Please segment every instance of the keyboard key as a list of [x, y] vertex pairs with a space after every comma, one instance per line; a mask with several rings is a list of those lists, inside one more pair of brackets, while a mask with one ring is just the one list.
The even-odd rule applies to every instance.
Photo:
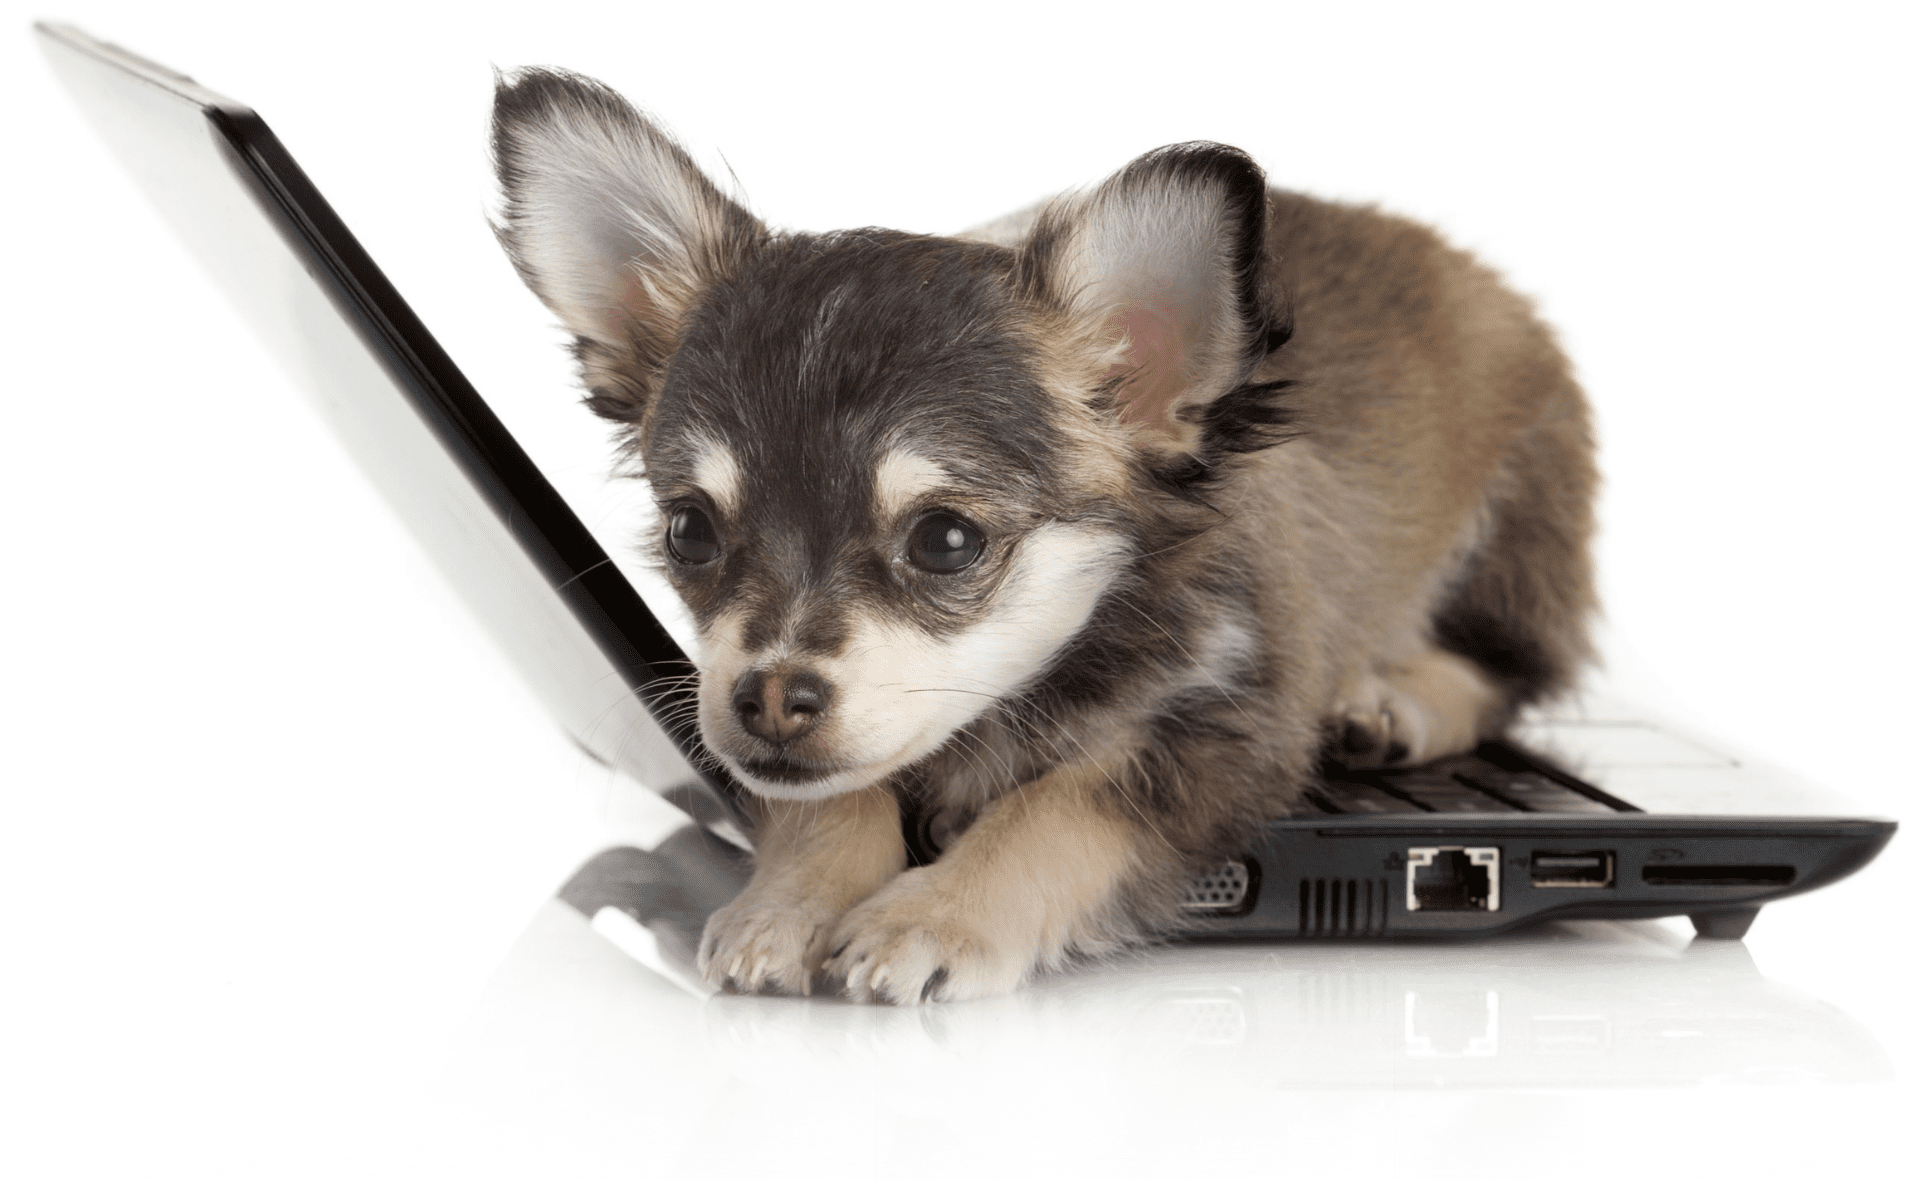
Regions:
[[1504, 812], [1520, 811], [1518, 807], [1472, 787], [1450, 775], [1424, 772], [1406, 772], [1398, 774], [1389, 774], [1386, 778], [1389, 787], [1405, 794], [1431, 811], [1461, 813]]
[[1368, 814], [1418, 813], [1423, 809], [1367, 783], [1337, 780], [1318, 784], [1311, 793], [1318, 795], [1339, 813]]
[[1538, 773], [1495, 770], [1470, 771], [1458, 777], [1468, 780], [1520, 805], [1523, 809], [1538, 812], [1571, 813], [1611, 813], [1613, 809]]

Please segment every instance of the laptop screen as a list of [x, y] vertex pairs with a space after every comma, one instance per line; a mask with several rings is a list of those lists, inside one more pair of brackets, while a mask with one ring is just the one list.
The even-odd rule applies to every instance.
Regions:
[[321, 412], [354, 459], [570, 735], [592, 756], [675, 798], [718, 803], [737, 820], [735, 785], [718, 769], [692, 767], [699, 747], [677, 674], [690, 671], [681, 649], [380, 272], [258, 115], [172, 71], [66, 27], [36, 28], [50, 61], [86, 115], [185, 244]]

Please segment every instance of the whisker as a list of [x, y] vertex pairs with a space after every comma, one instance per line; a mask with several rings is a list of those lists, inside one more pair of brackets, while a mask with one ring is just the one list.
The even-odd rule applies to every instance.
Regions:
[[1116, 601], [1156, 629], [1188, 659], [1191, 666], [1200, 670], [1228, 702], [1252, 726], [1253, 720], [1242, 706], [1221, 682], [1212, 670], [1194, 656], [1179, 639], [1136, 604], [1125, 599], [1116, 599]]

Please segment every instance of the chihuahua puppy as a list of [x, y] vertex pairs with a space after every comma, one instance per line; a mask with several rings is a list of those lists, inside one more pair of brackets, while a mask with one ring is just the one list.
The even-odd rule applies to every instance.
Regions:
[[[524, 280], [572, 334], [590, 409], [619, 425], [661, 508], [654, 552], [695, 617], [700, 637], [698, 717], [706, 745], [754, 796], [756, 865], [749, 887], [707, 923], [699, 961], [711, 980], [738, 991], [807, 993], [825, 983], [853, 998], [906, 1004], [1000, 993], [1041, 971], [1176, 929], [1186, 881], [1246, 848], [1258, 826], [1292, 806], [1322, 757], [1407, 764], [1461, 751], [1500, 731], [1523, 705], [1563, 690], [1590, 655], [1593, 446], [1587, 406], [1549, 332], [1496, 275], [1417, 224], [1272, 188], [1248, 155], [1217, 143], [1185, 143], [1148, 152], [1099, 185], [957, 239], [869, 228], [821, 234], [772, 231], [702, 174], [679, 145], [606, 86], [569, 73], [534, 68], [499, 81], [492, 144], [504, 198], [496, 231]], [[940, 851], [934, 862], [908, 868], [904, 817], [918, 815]]]

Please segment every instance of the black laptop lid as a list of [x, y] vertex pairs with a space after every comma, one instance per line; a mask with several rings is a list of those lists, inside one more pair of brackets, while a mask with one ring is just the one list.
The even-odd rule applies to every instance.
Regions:
[[700, 752], [679, 674], [690, 671], [684, 653], [378, 269], [261, 119], [252, 110], [200, 87], [189, 78], [64, 26], [38, 25], [35, 29], [51, 63], [96, 129], [213, 279], [321, 411], [353, 457], [566, 730], [591, 755], [684, 802], [680, 788], [721, 804], [738, 820], [736, 786]]

